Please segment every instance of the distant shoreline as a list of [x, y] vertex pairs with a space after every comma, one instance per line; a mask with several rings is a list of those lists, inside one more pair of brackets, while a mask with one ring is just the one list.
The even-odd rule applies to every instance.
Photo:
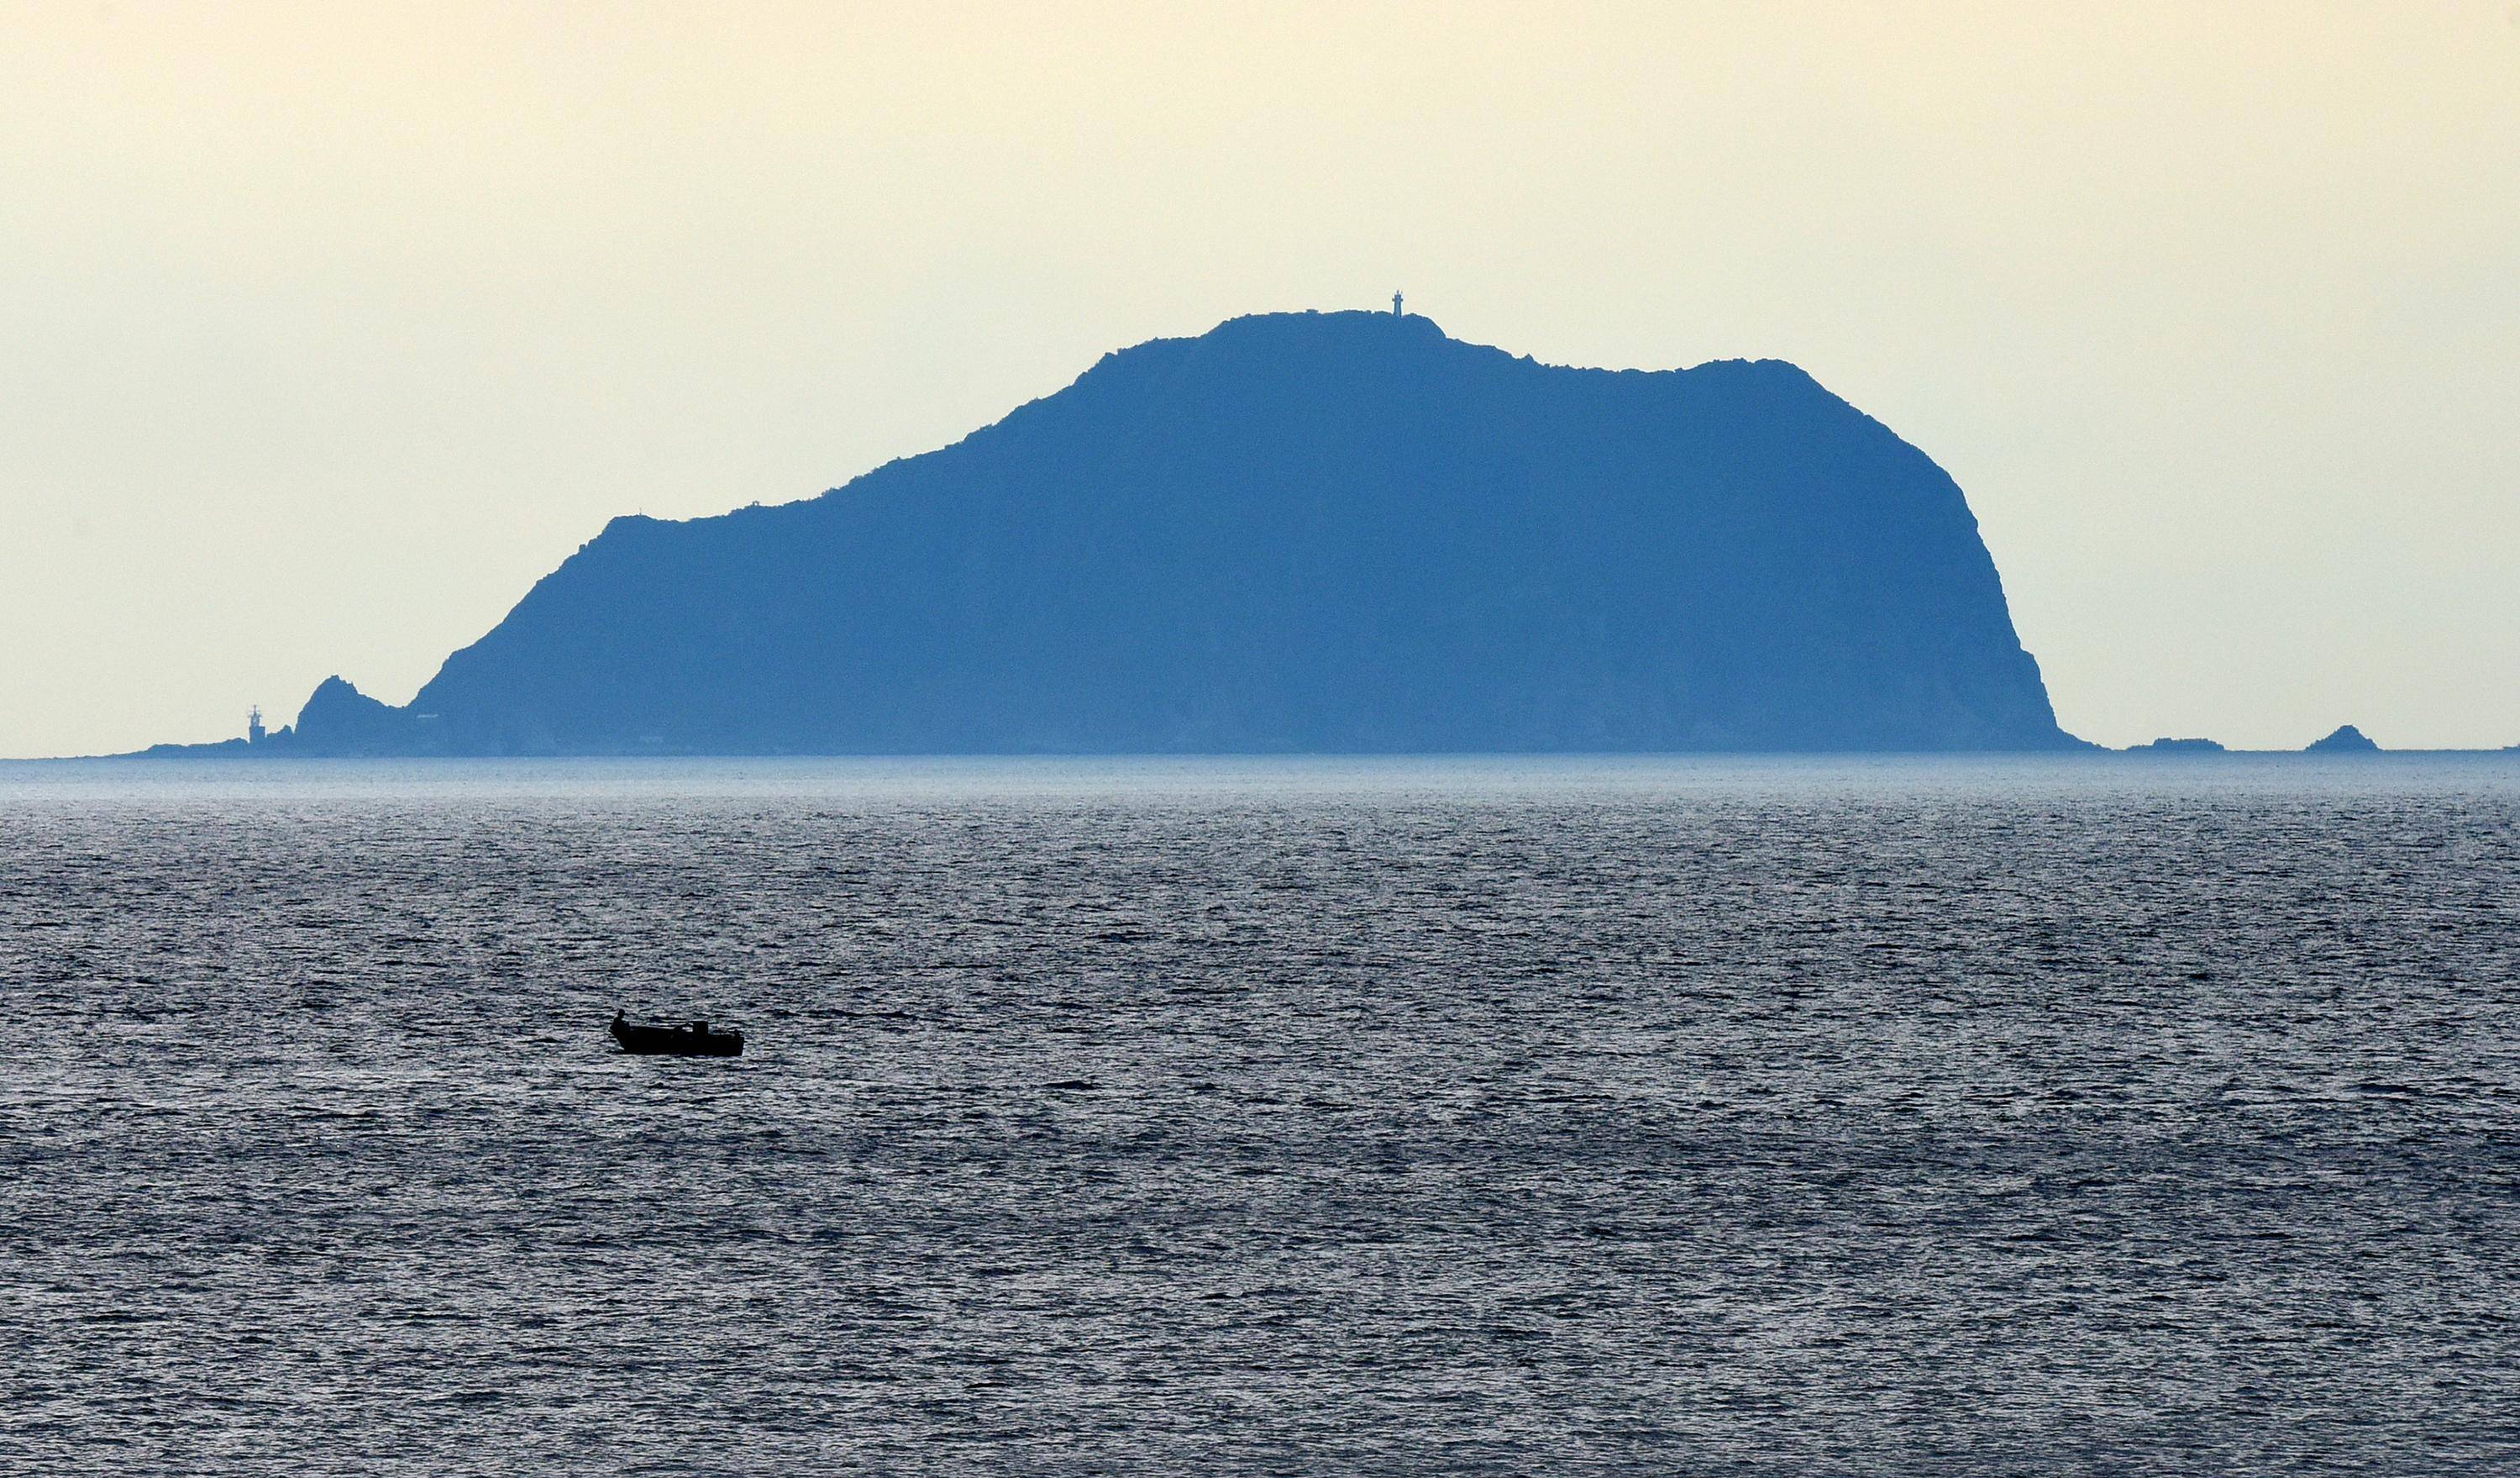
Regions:
[[1109, 752], [995, 751], [862, 752], [602, 752], [524, 755], [335, 755], [258, 752], [238, 741], [193, 745], [159, 745], [146, 750], [106, 755], [0, 758], [8, 765], [144, 764], [174, 762], [283, 765], [385, 764], [447, 765], [706, 762], [879, 762], [967, 763], [1148, 762], [1637, 762], [1667, 761], [1913, 761], [2057, 762], [2129, 761], [2174, 764], [2211, 763], [2218, 761], [2278, 759], [2346, 763], [2448, 758], [2478, 758], [2520, 761], [2520, 748], [2396, 748], [2363, 752], [2321, 752], [2294, 749], [2156, 750], [2146, 745], [2116, 749], [2095, 745], [2076, 751], [1975, 750], [1369, 751], [1158, 751]]

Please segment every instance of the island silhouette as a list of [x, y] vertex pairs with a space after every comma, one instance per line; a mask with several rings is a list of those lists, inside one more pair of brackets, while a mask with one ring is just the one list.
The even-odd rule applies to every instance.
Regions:
[[942, 449], [889, 463], [817, 498], [682, 522], [617, 517], [399, 708], [328, 678], [290, 725], [248, 743], [155, 751], [323, 755], [1722, 751], [2056, 751], [2089, 748], [2060, 728], [1961, 489], [1929, 457], [1786, 362], [1731, 360], [1652, 373], [1561, 367], [1450, 338], [1425, 316], [1396, 312], [1267, 313], [1108, 354], [1074, 383]]

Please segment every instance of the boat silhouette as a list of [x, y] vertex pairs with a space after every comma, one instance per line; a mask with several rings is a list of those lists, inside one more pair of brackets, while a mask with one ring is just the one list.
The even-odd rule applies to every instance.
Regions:
[[740, 1032], [711, 1033], [705, 1019], [679, 1025], [646, 1025], [629, 1022], [623, 1012], [617, 1010], [608, 1027], [611, 1036], [625, 1052], [643, 1055], [676, 1055], [729, 1057], [741, 1055], [744, 1039]]

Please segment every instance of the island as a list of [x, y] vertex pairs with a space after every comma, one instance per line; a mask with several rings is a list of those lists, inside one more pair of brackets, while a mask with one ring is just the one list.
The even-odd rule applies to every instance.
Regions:
[[1785, 361], [1733, 359], [1654, 372], [1562, 367], [1451, 338], [1423, 315], [1375, 312], [1265, 313], [1109, 354], [1070, 385], [942, 449], [890, 463], [814, 498], [684, 522], [616, 518], [400, 707], [328, 678], [289, 726], [219, 752], [251, 755], [973, 754], [1824, 751], [2073, 751], [2091, 748], [2061, 729], [1962, 491], [1928, 456]]
[[2228, 753], [2226, 746], [2210, 738], [2192, 737], [2182, 738], [2162, 737], [2143, 745], [2130, 747], [2125, 753], [2137, 755], [2184, 756], [2219, 755]]
[[2304, 753], [2330, 755], [2364, 755], [2380, 753], [2380, 746], [2362, 733], [2354, 724], [2342, 724], [2329, 734], [2308, 745]]

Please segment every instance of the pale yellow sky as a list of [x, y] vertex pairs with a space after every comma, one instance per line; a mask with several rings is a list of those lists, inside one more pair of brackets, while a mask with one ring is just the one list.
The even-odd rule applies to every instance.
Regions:
[[960, 435], [1069, 381], [1107, 349], [1260, 309], [1374, 305], [1396, 287], [1454, 335], [1562, 363], [1663, 367], [1735, 356], [1791, 358], [1941, 461], [1968, 491], [2067, 727], [2110, 744], [2179, 733], [2293, 747], [2350, 719], [2389, 746], [2520, 743], [2520, 6], [2477, 3], [1381, 5], [0, 5], [0, 756], [88, 752], [237, 733], [249, 701], [285, 718], [327, 672], [399, 702], [615, 512], [688, 516], [806, 495]]

